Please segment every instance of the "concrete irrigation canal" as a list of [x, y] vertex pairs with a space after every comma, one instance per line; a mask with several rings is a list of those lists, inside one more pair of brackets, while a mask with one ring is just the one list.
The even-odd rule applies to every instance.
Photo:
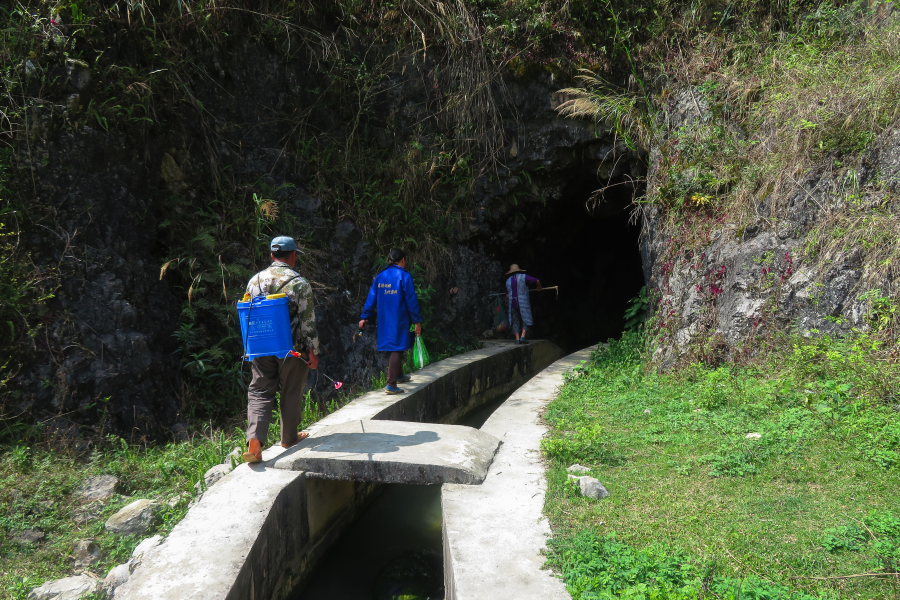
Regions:
[[[543, 567], [542, 551], [550, 531], [541, 514], [546, 486], [538, 445], [545, 432], [539, 416], [545, 404], [555, 396], [566, 371], [587, 357], [587, 350], [562, 358], [562, 350], [548, 341], [539, 341], [526, 345], [498, 343], [436, 363], [416, 373], [404, 396], [388, 396], [379, 391], [366, 394], [310, 427], [311, 437], [292, 449], [270, 448], [264, 452], [264, 463], [240, 466], [209, 489], [163, 542], [146, 552], [128, 582], [116, 591], [116, 600], [160, 599], [300, 599], [309, 585], [311, 597], [349, 598], [348, 593], [322, 588], [321, 579], [310, 586], [321, 566], [330, 573], [342, 566], [322, 559], [357, 527], [365, 531], [373, 516], [358, 517], [372, 505], [372, 511], [389, 510], [379, 495], [398, 503], [407, 484], [440, 485], [441, 545], [433, 555], [441, 558], [446, 599], [525, 599], [568, 598], [562, 583]], [[419, 504], [437, 507], [437, 497], [422, 486]], [[352, 564], [348, 564], [340, 582], [354, 579]], [[368, 543], [379, 557], [379, 538]], [[480, 429], [457, 423], [483, 424]]]

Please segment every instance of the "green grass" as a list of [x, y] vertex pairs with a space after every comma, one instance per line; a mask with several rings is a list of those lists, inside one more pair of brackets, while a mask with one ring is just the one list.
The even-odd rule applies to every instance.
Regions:
[[[87, 572], [102, 579], [112, 567], [128, 560], [135, 546], [143, 539], [155, 534], [167, 535], [186, 514], [190, 502], [196, 495], [195, 487], [209, 468], [222, 463], [234, 448], [244, 446], [244, 435], [241, 429], [214, 429], [199, 421], [186, 442], [173, 442], [160, 446], [136, 446], [121, 438], [111, 435], [99, 441], [89, 453], [74, 452], [71, 442], [48, 442], [37, 427], [7, 429], [0, 438], [7, 444], [0, 454], [0, 518], [0, 600], [25, 600], [29, 590], [47, 581], [73, 575], [71, 555], [78, 540], [92, 539], [101, 547], [102, 559]], [[157, 522], [148, 532], [139, 536], [123, 537], [105, 532], [103, 525], [110, 516], [129, 503], [141, 497], [161, 501]], [[101, 474], [115, 475], [123, 482], [123, 494], [105, 502], [91, 522], [79, 525], [73, 521], [76, 511], [86, 505], [75, 493], [85, 478]], [[304, 429], [343, 406], [333, 400], [323, 407], [307, 391], [300, 428]], [[40, 529], [46, 536], [31, 546], [13, 540], [22, 530]], [[280, 414], [276, 411], [268, 435], [266, 447], [280, 442]], [[13, 434], [20, 435], [21, 444], [12, 444]], [[366, 390], [357, 390], [357, 396]]]
[[[759, 365], [712, 369], [699, 365], [669, 374], [646, 373], [638, 351], [642, 340], [632, 335], [600, 352], [564, 388], [545, 415], [553, 431], [542, 447], [550, 462], [547, 512], [552, 524], [551, 564], [562, 573], [574, 598], [697, 598], [699, 589], [715, 598], [746, 598], [897, 598], [900, 582], [896, 576], [843, 577], [864, 573], [897, 572], [900, 560], [900, 415], [890, 391], [898, 376], [896, 365], [880, 361], [876, 352], [860, 358], [866, 335], [853, 340], [794, 341]], [[565, 468], [575, 462], [587, 465], [611, 493], [601, 502], [582, 498], [566, 478]]]
[[[171, 443], [163, 447], [136, 448], [122, 439], [111, 436], [88, 455], [79, 455], [46, 447], [10, 446], [0, 457], [0, 484], [4, 491], [0, 501], [0, 599], [24, 599], [29, 590], [47, 580], [67, 576], [72, 573], [71, 556], [75, 544], [82, 539], [93, 539], [102, 549], [102, 559], [90, 571], [102, 579], [112, 566], [126, 561], [139, 540], [156, 533], [166, 535], [186, 513], [188, 504], [194, 496], [194, 485], [212, 465], [221, 463], [234, 446], [243, 443], [239, 436], [219, 432], [196, 433], [191, 440], [183, 443]], [[162, 502], [155, 527], [142, 536], [122, 537], [105, 531], [102, 526], [110, 516], [127, 504], [138, 498], [156, 499]], [[106, 502], [99, 511], [97, 519], [77, 526], [72, 520], [76, 510], [85, 504], [74, 493], [87, 476], [111, 473], [123, 480], [124, 494]], [[43, 530], [45, 538], [34, 545], [19, 544], [13, 539], [21, 531], [35, 528]]]

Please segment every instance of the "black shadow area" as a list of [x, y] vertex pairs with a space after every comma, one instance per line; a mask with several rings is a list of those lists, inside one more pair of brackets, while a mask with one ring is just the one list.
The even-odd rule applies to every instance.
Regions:
[[550, 202], [531, 223], [522, 229], [518, 237], [503, 254], [504, 265], [517, 263], [546, 287], [559, 286], [558, 299], [555, 291], [534, 292], [530, 294], [535, 318], [534, 334], [528, 337], [549, 339], [570, 352], [620, 336], [624, 327], [624, 314], [629, 300], [638, 295], [644, 282], [639, 245], [640, 224], [628, 222], [633, 188], [622, 181], [612, 181], [623, 185], [608, 188], [602, 201], [590, 202], [591, 194], [601, 186], [593, 174], [573, 177], [565, 187], [561, 198]]

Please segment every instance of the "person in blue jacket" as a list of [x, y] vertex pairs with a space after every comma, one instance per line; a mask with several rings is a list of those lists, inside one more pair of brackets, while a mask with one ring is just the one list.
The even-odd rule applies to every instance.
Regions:
[[409, 347], [410, 338], [409, 333], [410, 324], [414, 322], [416, 336], [422, 335], [421, 316], [412, 276], [405, 270], [407, 262], [405, 253], [399, 249], [395, 248], [390, 251], [388, 259], [389, 264], [376, 275], [368, 295], [359, 324], [360, 330], [364, 329], [368, 319], [377, 311], [377, 337], [378, 351], [390, 353], [386, 389], [386, 394], [399, 394], [404, 392], [396, 384], [408, 382], [411, 377], [402, 373], [403, 357], [404, 353]]

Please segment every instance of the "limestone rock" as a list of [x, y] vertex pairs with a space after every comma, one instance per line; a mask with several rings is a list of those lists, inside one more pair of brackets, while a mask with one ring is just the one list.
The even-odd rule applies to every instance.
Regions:
[[100, 515], [103, 508], [103, 503], [99, 501], [95, 501], [77, 508], [74, 512], [72, 520], [75, 524], [80, 525], [88, 523], [97, 519]]
[[107, 575], [103, 582], [102, 586], [107, 598], [110, 599], [114, 598], [116, 589], [120, 586], [127, 582], [131, 574], [131, 569], [129, 563], [123, 563], [113, 568]]
[[761, 433], [751, 432], [752, 433], [747, 433], [745, 436], [746, 439], [759, 439], [763, 436], [762, 435]]
[[582, 465], [576, 463], [567, 468], [567, 473], [571, 473], [582, 474], [587, 473], [591, 470], [589, 468]]
[[33, 544], [39, 541], [45, 537], [45, 533], [39, 529], [28, 529], [21, 532], [13, 538], [15, 541], [21, 544]]
[[132, 554], [132, 559], [138, 559], [145, 553], [159, 544], [163, 537], [159, 535], [155, 535], [141, 541], [134, 550]]
[[[232, 470], [231, 463], [227, 464], [221, 464], [211, 467], [204, 475], [204, 484], [207, 489], [219, 481], [223, 477]], [[199, 481], [194, 485], [198, 493], [202, 493], [202, 489]]]
[[76, 545], [73, 552], [74, 566], [77, 569], [85, 569], [90, 567], [100, 560], [102, 553], [100, 547], [91, 539], [79, 541]]
[[91, 72], [87, 64], [81, 61], [77, 61], [70, 59], [66, 66], [67, 82], [71, 87], [80, 92], [88, 88], [91, 82]]
[[608, 490], [595, 478], [587, 476], [582, 476], [568, 475], [569, 479], [578, 481], [580, 490], [582, 496], [597, 499], [605, 498], [609, 496]]
[[596, 479], [591, 477], [582, 477], [579, 482], [581, 493], [584, 496], [596, 499], [606, 498], [609, 494], [608, 490]]
[[242, 463], [242, 458], [243, 450], [239, 447], [235, 447], [230, 454], [226, 456], [223, 462], [224, 465], [227, 465], [232, 468]]
[[157, 502], [145, 499], [141, 499], [135, 501], [123, 508], [110, 518], [105, 524], [106, 530], [121, 535], [128, 535], [141, 534], [148, 530], [153, 523], [159, 503]]
[[110, 475], [101, 475], [87, 478], [83, 481], [76, 494], [87, 501], [104, 501], [112, 497], [117, 493], [121, 493], [122, 489], [121, 481], [117, 477]]
[[165, 153], [162, 158], [161, 171], [161, 177], [165, 182], [170, 183], [180, 181], [184, 179], [184, 174], [182, 170], [178, 165], [173, 157], [169, 154]]
[[165, 503], [171, 508], [175, 508], [184, 500], [190, 500], [191, 495], [187, 493], [180, 493], [168, 499]]
[[100, 582], [86, 575], [80, 575], [47, 582], [40, 586], [31, 590], [27, 596], [27, 600], [78, 600], [84, 595], [97, 592], [100, 588]]

